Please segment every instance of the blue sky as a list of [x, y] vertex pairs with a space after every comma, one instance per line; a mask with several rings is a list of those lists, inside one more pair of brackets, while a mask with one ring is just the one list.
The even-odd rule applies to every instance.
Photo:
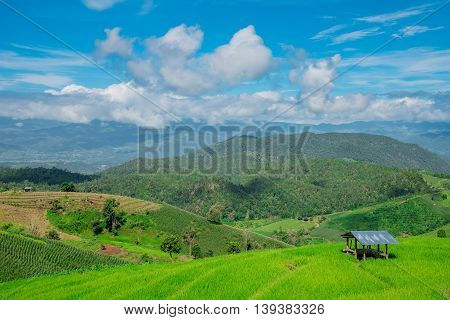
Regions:
[[[0, 5], [0, 19], [3, 29], [0, 45], [0, 115], [18, 117], [40, 117], [75, 122], [85, 122], [98, 119], [161, 125], [169, 121], [170, 115], [160, 114], [141, 99], [150, 100], [178, 117], [210, 120], [216, 122], [234, 118], [242, 120], [266, 120], [296, 104], [285, 115], [287, 120], [302, 122], [342, 122], [354, 120], [414, 120], [433, 121], [450, 119], [448, 104], [437, 104], [429, 95], [449, 90], [450, 68], [449, 5], [422, 21], [445, 2], [405, 1], [298, 1], [290, 0], [268, 1], [263, 0], [229, 1], [96, 0], [46, 1], [1, 0]], [[390, 44], [332, 83], [327, 83], [379, 46], [394, 38]], [[98, 65], [93, 65], [22, 17], [17, 12], [31, 19]], [[426, 99], [411, 95], [414, 91], [427, 91]], [[391, 93], [406, 92], [401, 99]], [[8, 105], [21, 106], [19, 112]], [[9, 4], [16, 12], [5, 6], [2, 2]], [[137, 90], [145, 97], [136, 97]], [[108, 110], [107, 101], [114, 104]]]

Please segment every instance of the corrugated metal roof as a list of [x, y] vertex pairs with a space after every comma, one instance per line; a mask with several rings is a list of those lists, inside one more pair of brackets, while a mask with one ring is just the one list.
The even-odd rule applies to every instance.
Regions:
[[386, 231], [351, 231], [351, 232], [356, 239], [363, 245], [389, 244], [398, 244], [398, 241], [391, 235]]

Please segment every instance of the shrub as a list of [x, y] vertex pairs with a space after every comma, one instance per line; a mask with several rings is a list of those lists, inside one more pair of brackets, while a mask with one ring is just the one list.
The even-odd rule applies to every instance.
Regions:
[[104, 227], [102, 222], [98, 220], [96, 220], [92, 222], [92, 230], [94, 235], [97, 235], [103, 232]]
[[47, 232], [46, 235], [47, 238], [53, 240], [60, 240], [60, 237], [57, 231], [55, 230], [51, 230]]
[[444, 229], [441, 229], [437, 231], [437, 237], [441, 238], [445, 238], [447, 237], [446, 232]]
[[197, 259], [201, 258], [201, 249], [199, 245], [198, 244], [194, 244], [196, 245], [193, 245], [192, 250], [192, 256], [195, 258], [193, 259]]
[[62, 184], [60, 189], [62, 193], [63, 192], [76, 192], [75, 184], [66, 182]]
[[217, 223], [217, 224], [221, 222], [222, 211], [223, 211], [221, 206], [218, 204], [214, 204], [210, 209], [207, 215], [207, 219], [208, 221], [213, 223]]
[[205, 255], [207, 257], [213, 257], [214, 255], [214, 251], [212, 249], [208, 249]]
[[441, 198], [442, 196], [442, 200], [447, 200], [448, 197], [447, 194], [442, 194]]
[[169, 254], [172, 259], [172, 254], [175, 253], [179, 253], [181, 250], [181, 241], [178, 237], [173, 235], [168, 235], [163, 241], [160, 246], [161, 250], [164, 252], [170, 253]]
[[239, 243], [235, 242], [236, 241], [232, 241], [228, 243], [228, 245], [227, 252], [231, 254], [239, 253], [241, 250]]
[[143, 254], [140, 258], [141, 263], [152, 263], [154, 262], [154, 258], [145, 253], [146, 254]]
[[0, 229], [5, 231], [9, 230], [12, 226], [12, 225], [11, 223], [7, 223], [3, 225], [2, 225]]
[[118, 234], [117, 230], [126, 223], [126, 213], [122, 212], [117, 213], [116, 210], [120, 203], [116, 199], [112, 198], [108, 198], [105, 202], [103, 208], [102, 214], [105, 221], [105, 227], [108, 231], [113, 233], [114, 235]]

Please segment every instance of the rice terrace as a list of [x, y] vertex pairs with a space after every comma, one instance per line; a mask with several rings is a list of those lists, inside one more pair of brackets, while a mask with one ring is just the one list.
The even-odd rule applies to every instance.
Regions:
[[[442, 194], [448, 195], [448, 189], [436, 195], [424, 194], [402, 197], [385, 203], [327, 215], [326, 219], [296, 220], [264, 220], [258, 225], [258, 220], [223, 224], [211, 223], [208, 219], [170, 205], [108, 194], [73, 192], [37, 192], [7, 191], [0, 193], [0, 222], [1, 271], [0, 298], [5, 299], [291, 299], [295, 298], [320, 299], [449, 299], [449, 276], [448, 266], [450, 247], [449, 239], [435, 236], [438, 229], [448, 233], [449, 200]], [[399, 237], [399, 244], [389, 249], [390, 259], [355, 259], [353, 254], [342, 253], [345, 244], [340, 237], [346, 230], [371, 227], [386, 228], [384, 212], [395, 218], [398, 225], [390, 228]], [[117, 212], [124, 212], [128, 221], [112, 233], [105, 230], [96, 234], [92, 226], [100, 218], [108, 198], [118, 201]], [[194, 253], [187, 242], [182, 242], [172, 258], [160, 248], [166, 236], [172, 234], [182, 236], [191, 228], [199, 231], [194, 245], [201, 253]], [[305, 243], [295, 249], [289, 240], [281, 241], [279, 235], [284, 229], [290, 233], [302, 233]], [[447, 186], [448, 180], [424, 174], [425, 179], [435, 186]], [[371, 225], [364, 227], [373, 211], [379, 218], [369, 220]], [[416, 212], [404, 211], [404, 206], [416, 208]], [[426, 222], [421, 210], [426, 210], [429, 217]], [[406, 237], [400, 230], [413, 234]]]

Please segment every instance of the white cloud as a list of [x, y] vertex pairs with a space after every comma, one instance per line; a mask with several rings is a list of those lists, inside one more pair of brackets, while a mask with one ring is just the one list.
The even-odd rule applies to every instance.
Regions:
[[426, 26], [414, 25], [416, 26], [408, 26], [403, 28], [399, 30], [399, 34], [394, 34], [394, 36], [401, 37], [413, 36], [417, 34], [424, 33], [429, 31], [433, 31], [442, 29], [445, 27], [441, 26], [433, 28]]
[[112, 29], [105, 29], [106, 36], [106, 40], [96, 40], [95, 45], [96, 45], [97, 55], [100, 57], [107, 57], [105, 56], [116, 54], [122, 57], [126, 57], [131, 55], [133, 51], [133, 44], [136, 39], [125, 38], [120, 35], [121, 29], [122, 28], [116, 27]]
[[312, 37], [310, 38], [313, 40], [319, 40], [328, 38], [333, 34], [338, 31], [346, 27], [344, 26], [346, 25], [339, 24], [341, 25], [336, 25], [321, 31], [316, 34]]
[[377, 27], [373, 27], [375, 28], [370, 28], [358, 30], [351, 32], [342, 34], [337, 36], [332, 39], [332, 43], [334, 44], [338, 44], [350, 41], [353, 41], [361, 39], [369, 36], [373, 36], [378, 35], [384, 33]]
[[144, 0], [144, 1], [139, 12], [139, 15], [145, 15], [153, 9], [154, 5], [154, 4], [153, 0]]
[[18, 82], [22, 82], [27, 83], [42, 85], [49, 87], [60, 87], [69, 84], [73, 80], [69, 77], [52, 74], [40, 74], [26, 73], [22, 73], [24, 74], [19, 74], [15, 76], [14, 80]]
[[394, 12], [376, 15], [357, 18], [354, 20], [373, 23], [392, 23], [398, 20], [419, 15], [420, 15], [429, 11], [430, 4], [424, 4], [424, 5], [412, 7], [402, 10]]
[[[197, 54], [202, 44], [204, 34], [198, 26], [191, 26], [181, 25], [171, 29], [164, 35], [158, 38], [154, 37], [149, 38], [145, 41], [148, 51], [148, 57], [141, 60], [142, 64], [145, 59], [147, 65], [151, 65], [155, 73], [151, 74], [152, 82], [157, 78], [161, 85], [165, 86], [177, 93], [177, 94], [195, 96], [208, 92], [219, 90], [224, 87], [237, 85], [245, 81], [256, 80], [266, 75], [273, 63], [271, 50], [265, 46], [263, 40], [257, 35], [253, 26], [249, 26], [235, 33], [228, 43], [218, 47], [210, 53]], [[130, 68], [130, 72], [143, 83], [142, 74], [138, 74], [136, 68]]]
[[126, 0], [83, 0], [83, 2], [87, 8], [95, 10], [100, 11], [108, 9], [112, 7], [118, 3], [125, 1]]

